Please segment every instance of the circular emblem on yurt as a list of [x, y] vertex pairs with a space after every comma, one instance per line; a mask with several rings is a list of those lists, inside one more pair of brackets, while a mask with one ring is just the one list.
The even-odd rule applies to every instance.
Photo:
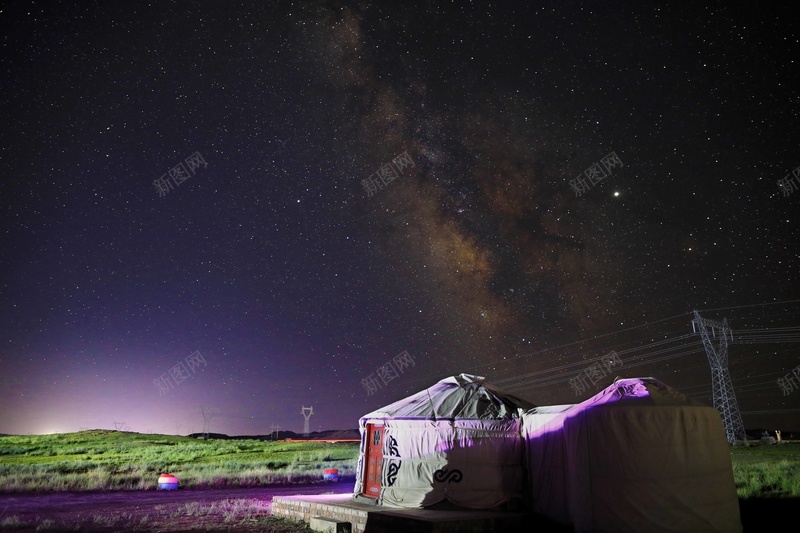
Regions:
[[445, 468], [435, 471], [433, 477], [436, 482], [448, 483], [452, 482], [457, 483], [461, 481], [463, 477], [461, 470], [457, 469], [450, 470]]

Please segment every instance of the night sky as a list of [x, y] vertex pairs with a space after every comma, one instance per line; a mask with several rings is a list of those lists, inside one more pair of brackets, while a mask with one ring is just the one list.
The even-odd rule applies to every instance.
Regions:
[[[699, 336], [692, 333], [693, 312], [731, 324], [730, 372], [746, 427], [800, 429], [800, 380], [791, 391], [778, 383], [800, 364], [800, 239], [797, 234], [800, 187], [777, 185], [800, 166], [800, 34], [789, 4], [702, 2], [200, 2], [12, 1], [0, 3], [0, 217], [0, 433], [47, 433], [99, 428], [165, 433], [267, 434], [274, 429], [303, 431], [302, 407], [313, 407], [310, 430], [356, 428], [360, 416], [459, 372], [476, 374], [538, 405], [576, 403], [599, 391], [617, 376], [654, 376], [700, 401], [711, 403], [711, 371]], [[601, 376], [587, 371], [613, 350], [620, 361]]]

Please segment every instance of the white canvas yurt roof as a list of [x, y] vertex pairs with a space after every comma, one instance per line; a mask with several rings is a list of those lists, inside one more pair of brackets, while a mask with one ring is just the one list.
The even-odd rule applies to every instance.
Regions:
[[435, 384], [417, 393], [362, 416], [361, 420], [390, 419], [416, 419], [433, 420], [518, 418], [522, 410], [534, 408], [532, 404], [502, 391], [489, 383], [482, 377], [463, 373], [440, 380]]
[[[513, 499], [523, 499], [525, 469], [521, 434], [522, 412], [533, 407], [530, 403], [502, 392], [479, 376], [462, 374], [444, 379], [424, 390], [365, 415], [360, 419], [361, 451], [358, 464], [355, 496], [374, 496], [377, 504], [410, 508], [426, 507], [445, 500], [466, 507], [484, 509], [496, 507]], [[380, 465], [370, 464], [365, 456], [376, 439], [381, 441]], [[380, 478], [379, 486], [373, 486], [371, 494], [364, 490], [369, 469], [373, 469]], [[383, 437], [375, 437], [374, 426], [380, 427]]]
[[560, 523], [572, 525], [576, 531], [651, 531], [670, 532], [699, 531], [740, 532], [742, 528], [729, 448], [719, 413], [713, 407], [700, 404], [653, 378], [619, 379], [594, 396], [576, 405], [531, 409], [524, 417], [523, 436], [525, 440], [530, 492], [534, 511]]

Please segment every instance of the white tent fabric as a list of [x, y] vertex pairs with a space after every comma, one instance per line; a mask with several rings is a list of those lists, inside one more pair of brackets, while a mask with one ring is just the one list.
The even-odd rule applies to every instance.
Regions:
[[366, 429], [368, 424], [381, 424], [384, 428], [381, 486], [377, 504], [411, 508], [425, 507], [446, 500], [465, 507], [483, 509], [496, 507], [514, 498], [522, 499], [525, 473], [523, 443], [521, 437], [521, 412], [534, 407], [529, 403], [502, 392], [478, 376], [463, 374], [441, 380], [427, 389], [360, 418], [361, 446], [355, 490], [356, 497], [363, 492], [366, 445]]
[[534, 511], [560, 523], [573, 525], [575, 531], [738, 532], [742, 529], [729, 449], [719, 413], [712, 407], [699, 404], [652, 378], [620, 379], [593, 397], [577, 405], [534, 408], [524, 415], [523, 432], [529, 476], [529, 487]]

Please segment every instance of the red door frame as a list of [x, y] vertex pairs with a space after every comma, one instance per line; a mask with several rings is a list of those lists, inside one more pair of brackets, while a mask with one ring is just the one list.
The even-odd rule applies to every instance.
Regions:
[[383, 456], [382, 452], [383, 448], [384, 426], [370, 423], [366, 425], [366, 437], [365, 462], [363, 486], [363, 490], [362, 494], [367, 497], [376, 498], [380, 497], [381, 479], [381, 475]]

